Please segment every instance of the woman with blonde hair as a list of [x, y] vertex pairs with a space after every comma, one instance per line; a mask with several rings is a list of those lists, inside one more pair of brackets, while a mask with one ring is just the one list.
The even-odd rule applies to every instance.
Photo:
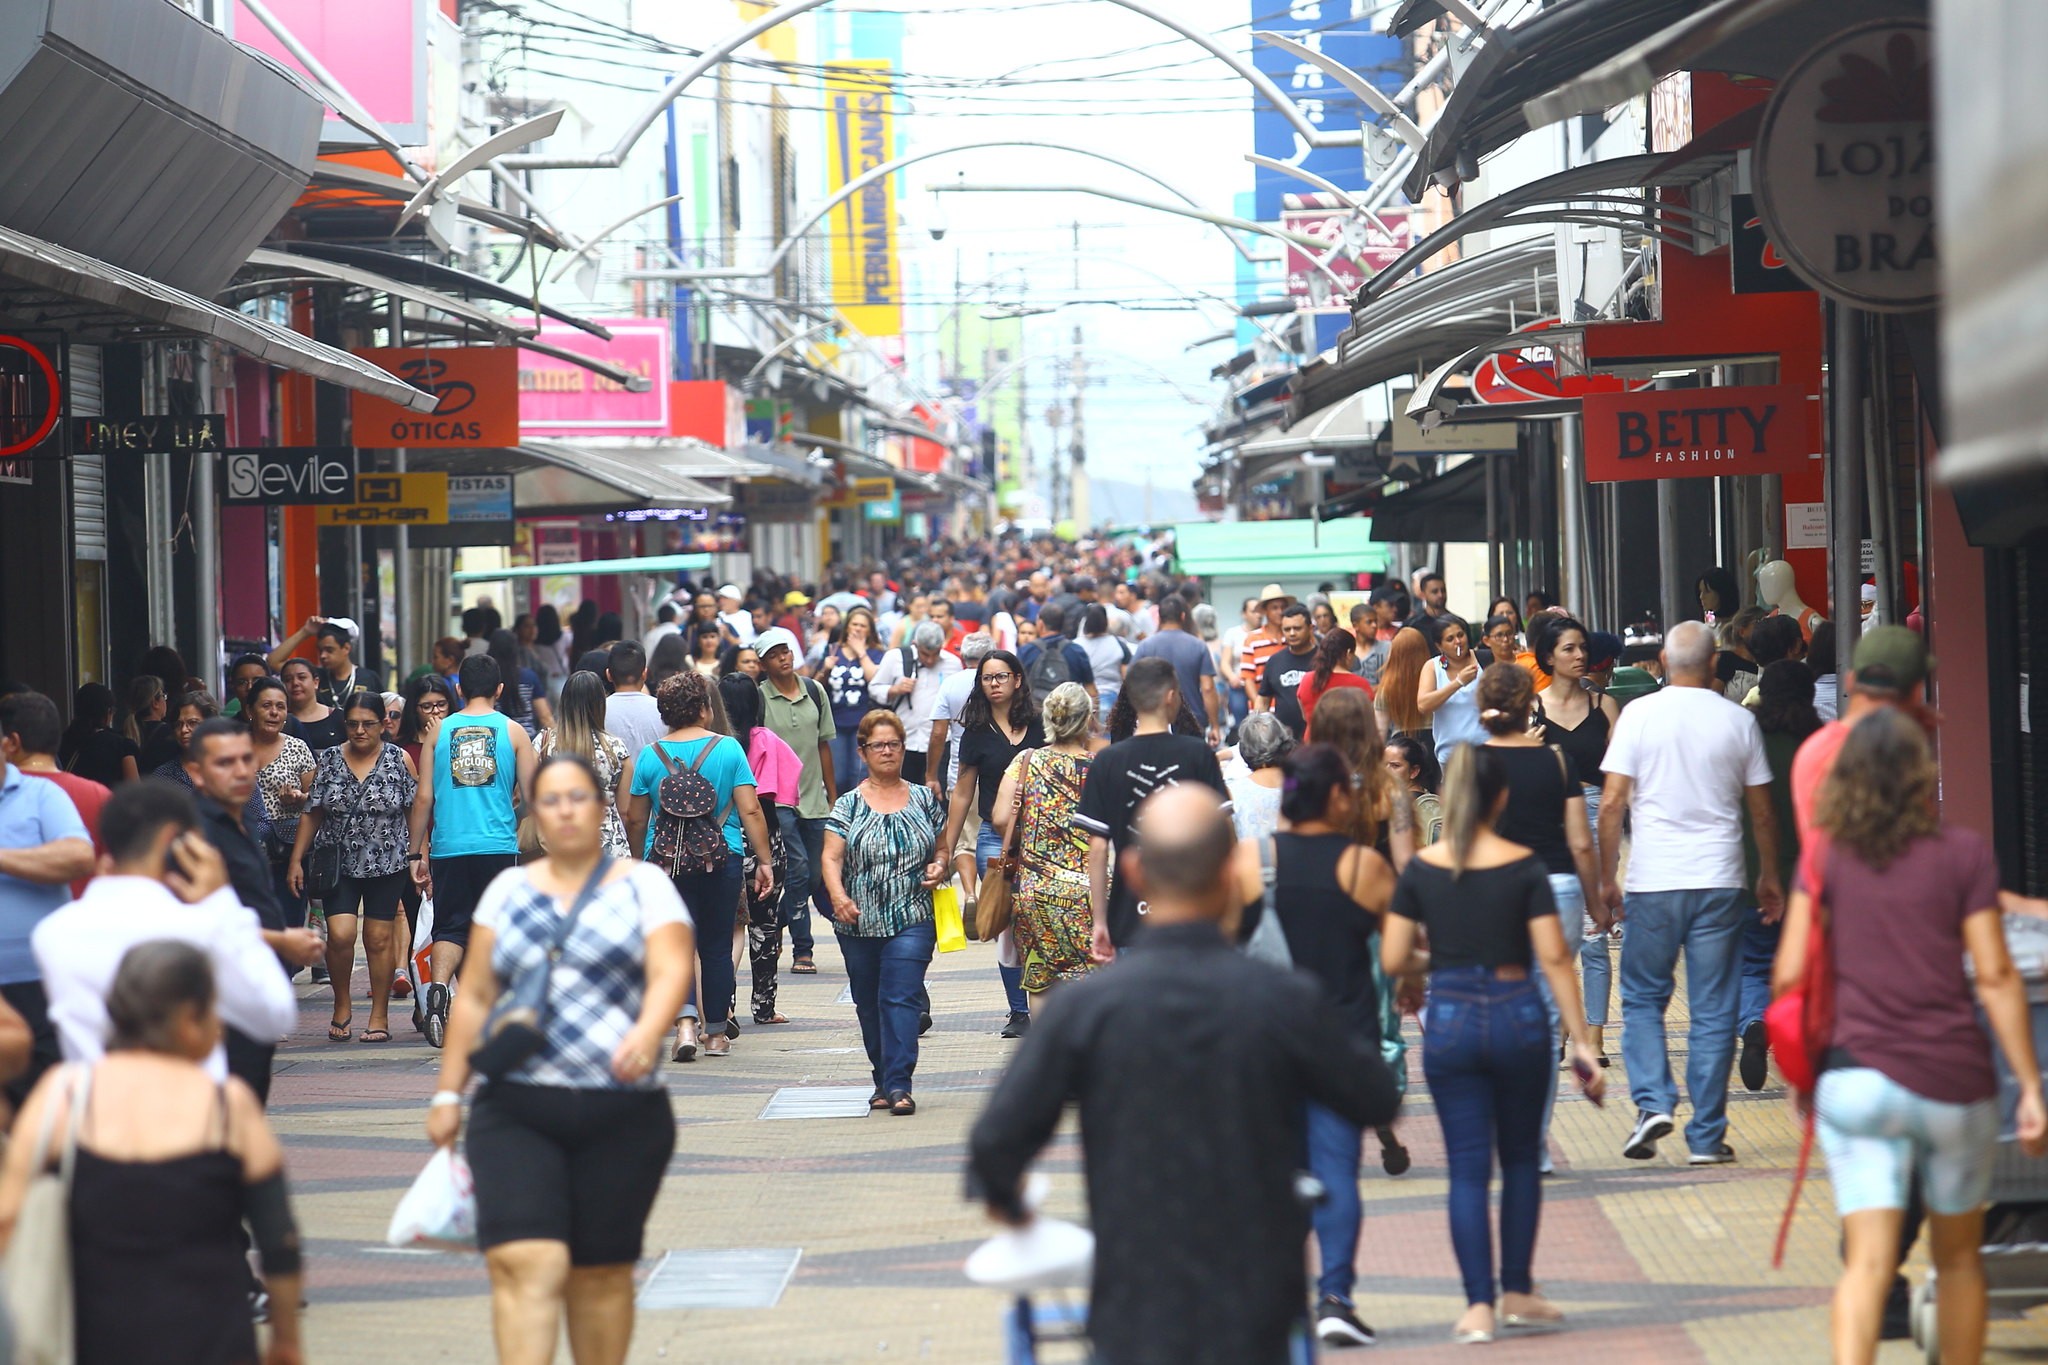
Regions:
[[1395, 634], [1382, 667], [1374, 704], [1384, 719], [1385, 733], [1410, 735], [1434, 749], [1434, 740], [1430, 719], [1417, 705], [1418, 687], [1424, 670], [1434, 658], [1434, 652], [1426, 636], [1414, 627], [1404, 627]]
[[543, 759], [556, 753], [579, 756], [590, 762], [602, 784], [603, 823], [602, 834], [605, 849], [611, 856], [622, 858], [631, 856], [617, 800], [619, 783], [628, 770], [632, 758], [623, 742], [605, 730], [606, 692], [602, 680], [594, 673], [576, 672], [565, 681], [553, 717], [555, 724], [541, 733], [535, 752]]
[[1023, 969], [1022, 986], [1028, 996], [1038, 996], [1058, 981], [1079, 979], [1097, 966], [1090, 949], [1093, 927], [1086, 862], [1089, 835], [1074, 823], [1091, 758], [1090, 741], [1094, 708], [1084, 687], [1071, 681], [1052, 690], [1040, 710], [1047, 745], [1019, 755], [1009, 763], [993, 803], [993, 819], [1008, 849], [1015, 830], [1020, 859], [1013, 899], [1012, 939]]

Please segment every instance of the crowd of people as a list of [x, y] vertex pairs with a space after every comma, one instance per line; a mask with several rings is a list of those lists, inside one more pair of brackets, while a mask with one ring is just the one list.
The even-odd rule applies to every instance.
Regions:
[[[1837, 720], [1830, 627], [1747, 612], [1633, 643], [1589, 628], [1542, 592], [1453, 616], [1442, 575], [1216, 604], [1158, 554], [1007, 540], [795, 580], [675, 586], [638, 639], [594, 603], [503, 619], [480, 603], [394, 693], [358, 659], [355, 622], [314, 618], [268, 653], [236, 656], [218, 698], [169, 649], [152, 649], [125, 693], [81, 687], [66, 725], [52, 700], [20, 689], [0, 698], [0, 1068], [22, 1123], [67, 1135], [74, 1206], [109, 1216], [162, 1199], [127, 1238], [75, 1246], [80, 1327], [95, 1296], [163, 1290], [144, 1253], [191, 1254], [206, 1288], [172, 1315], [199, 1339], [249, 1340], [248, 1294], [272, 1325], [271, 1360], [295, 1360], [298, 1257], [276, 1143], [263, 1122], [274, 1050], [297, 1018], [296, 973], [327, 986], [330, 1043], [392, 1044], [394, 1000], [442, 1060], [427, 1133], [444, 1148], [466, 1132], [502, 1360], [547, 1360], [564, 1319], [579, 1363], [623, 1360], [632, 1329], [632, 1264], [675, 1139], [659, 1068], [728, 1057], [748, 1029], [787, 1024], [780, 974], [815, 975], [822, 922], [847, 973], [878, 1114], [912, 1117], [937, 930], [933, 891], [957, 882], [970, 932], [996, 949], [986, 1002], [1020, 1050], [973, 1134], [971, 1182], [999, 1219], [1025, 1220], [1019, 1181], [1069, 1100], [1080, 1103], [1098, 1239], [1093, 1332], [1105, 1360], [1269, 1361], [1308, 1336], [1339, 1348], [1376, 1339], [1355, 1294], [1363, 1139], [1397, 1175], [1411, 1160], [1394, 1124], [1410, 1076], [1403, 1014], [1420, 1014], [1421, 1068], [1449, 1154], [1449, 1225], [1468, 1304], [1450, 1330], [1470, 1344], [1563, 1326], [1534, 1269], [1561, 1062], [1587, 1098], [1603, 1098], [1616, 982], [1631, 1114], [1617, 1150], [1646, 1161], [1680, 1128], [1664, 1024], [1683, 960], [1688, 1002], [1684, 1160], [1728, 1164], [1728, 1083], [1769, 1084], [1764, 1007], [1797, 978], [1815, 915], [1841, 935], [1842, 1054], [1817, 1093], [1820, 1132], [1849, 1232], [1835, 1327], [1841, 1359], [1869, 1359], [1924, 1205], [1939, 1269], [1944, 1359], [1981, 1351], [1984, 1283], [1973, 1262], [1996, 1119], [1989, 1045], [1969, 1011], [1981, 999], [2021, 1094], [2016, 1132], [2032, 1149], [2048, 1139], [2038, 1075], [1998, 912], [2039, 908], [1999, 891], [1982, 841], [1932, 822], [1922, 640], [1901, 626], [1863, 635]], [[51, 1145], [14, 1142], [0, 1180], [0, 1227], [10, 1226]], [[79, 1360], [135, 1359], [125, 1327], [106, 1326]], [[1702, 576], [1703, 608], [1740, 600], [1723, 576]], [[1314, 1244], [1313, 1294], [1297, 1256], [1256, 1250]]]

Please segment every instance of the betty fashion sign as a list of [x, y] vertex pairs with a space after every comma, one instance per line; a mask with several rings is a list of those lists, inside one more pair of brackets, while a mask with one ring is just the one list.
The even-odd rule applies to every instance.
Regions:
[[1929, 32], [1924, 20], [1881, 20], [1850, 28], [1807, 52], [1782, 79], [1766, 111], [1755, 150], [1757, 199], [1765, 229], [1796, 274], [1833, 299], [1858, 307], [1891, 312], [1932, 308], [1939, 295], [1939, 265], [1933, 200], [1934, 146], [1931, 121]]
[[1587, 479], [1591, 482], [1709, 476], [1794, 473], [1804, 469], [1821, 448], [1819, 401], [1795, 385], [1645, 391], [1625, 394], [1588, 394], [1582, 402]]

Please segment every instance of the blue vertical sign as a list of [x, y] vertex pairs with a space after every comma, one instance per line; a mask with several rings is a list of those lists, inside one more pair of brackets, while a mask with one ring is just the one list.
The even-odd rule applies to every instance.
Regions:
[[[1368, 13], [1373, 6], [1353, 0], [1251, 0], [1252, 29], [1278, 33], [1325, 54], [1391, 92], [1405, 83], [1408, 62], [1402, 41], [1373, 31]], [[1313, 124], [1331, 131], [1352, 131], [1374, 118], [1361, 102], [1318, 69], [1256, 38], [1252, 48], [1253, 64], [1285, 92]], [[1255, 151], [1317, 174], [1348, 190], [1366, 186], [1362, 148], [1350, 147], [1310, 150], [1287, 118], [1258, 95], [1254, 96]], [[1279, 221], [1283, 194], [1315, 192], [1308, 184], [1263, 168], [1255, 168], [1256, 217], [1263, 222]]]

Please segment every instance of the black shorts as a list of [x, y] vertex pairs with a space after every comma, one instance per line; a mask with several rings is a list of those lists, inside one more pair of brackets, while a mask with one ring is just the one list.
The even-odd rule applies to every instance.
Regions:
[[324, 902], [324, 912], [328, 917], [361, 915], [367, 919], [388, 922], [394, 921], [403, 890], [411, 881], [408, 870], [381, 876], [361, 879], [344, 877]]
[[519, 1240], [566, 1242], [574, 1267], [629, 1265], [641, 1258], [645, 1225], [676, 1142], [675, 1122], [666, 1090], [582, 1090], [492, 1082], [479, 1094], [469, 1119], [466, 1154], [473, 1173], [478, 1213], [478, 1241], [482, 1249]]
[[485, 890], [500, 873], [518, 865], [517, 852], [431, 858], [430, 863], [434, 907], [432, 941], [466, 947], [475, 910]]

